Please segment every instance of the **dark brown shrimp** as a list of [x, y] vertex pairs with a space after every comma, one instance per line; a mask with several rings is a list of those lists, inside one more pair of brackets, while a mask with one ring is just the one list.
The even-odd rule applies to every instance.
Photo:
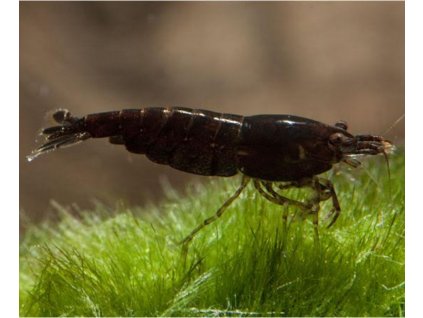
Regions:
[[[337, 220], [341, 209], [333, 186], [330, 181], [316, 176], [331, 169], [335, 163], [344, 162], [355, 167], [359, 165], [357, 155], [367, 155], [388, 154], [393, 148], [392, 143], [380, 136], [370, 135], [353, 135], [349, 133], [345, 122], [338, 122], [333, 127], [310, 119], [289, 115], [268, 115], [242, 116], [196, 109], [177, 107], [132, 109], [93, 114], [80, 118], [74, 117], [66, 110], [57, 110], [52, 117], [60, 125], [43, 129], [42, 133], [47, 141], [28, 156], [28, 161], [55, 149], [72, 145], [87, 139], [108, 137], [112, 144], [124, 145], [128, 151], [139, 154], [144, 154], [153, 162], [169, 165], [176, 169], [199, 175], [228, 177], [239, 173], [243, 175], [241, 185], [213, 216], [207, 219], [190, 233], [182, 242], [186, 246], [201, 229], [221, 216], [227, 207], [236, 199], [251, 180], [259, 193], [268, 200], [279, 205], [289, 204], [297, 207], [305, 213], [314, 215], [315, 232], [317, 237], [318, 214], [320, 202], [331, 199], [333, 217], [329, 227]], [[294, 201], [279, 194], [278, 190], [286, 189], [292, 187], [309, 187], [313, 190], [314, 196], [305, 202]]]

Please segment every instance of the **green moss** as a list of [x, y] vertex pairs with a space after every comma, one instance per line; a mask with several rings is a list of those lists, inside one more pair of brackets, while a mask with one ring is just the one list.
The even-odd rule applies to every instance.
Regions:
[[[319, 227], [320, 249], [315, 247], [311, 220], [294, 218], [285, 232], [282, 220], [282, 208], [262, 199], [250, 185], [220, 219], [200, 232], [191, 244], [185, 268], [181, 254], [181, 247], [176, 244], [205, 218], [213, 214], [235, 190], [240, 179], [214, 179], [206, 186], [191, 186], [186, 196], [169, 199], [157, 208], [119, 207], [112, 209], [98, 204], [95, 210], [81, 212], [79, 217], [75, 217], [57, 204], [61, 217], [60, 223], [47, 223], [29, 228], [21, 241], [20, 296], [20, 315], [25, 316], [232, 316], [404, 316], [404, 157], [402, 152], [392, 156], [390, 180], [382, 158], [373, 158], [361, 169], [332, 171], [328, 177], [334, 182], [343, 211], [335, 225], [328, 230], [323, 224]], [[289, 190], [287, 196], [301, 198], [305, 191]], [[330, 208], [330, 201], [322, 206], [321, 224]], [[291, 215], [295, 215], [295, 208], [290, 208]]]

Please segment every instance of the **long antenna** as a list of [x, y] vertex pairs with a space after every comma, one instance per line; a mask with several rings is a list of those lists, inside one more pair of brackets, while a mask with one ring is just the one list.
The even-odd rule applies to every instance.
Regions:
[[403, 113], [386, 131], [385, 129], [385, 132], [381, 135], [384, 136], [394, 128], [400, 121], [404, 119], [405, 115], [405, 113]]

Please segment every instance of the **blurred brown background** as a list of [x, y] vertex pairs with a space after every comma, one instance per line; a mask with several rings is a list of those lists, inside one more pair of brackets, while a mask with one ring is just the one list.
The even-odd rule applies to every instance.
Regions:
[[[122, 147], [109, 145], [106, 140], [91, 140], [83, 144], [41, 157], [28, 164], [24, 157], [35, 147], [35, 139], [40, 127], [50, 124], [45, 117], [46, 112], [61, 107], [68, 108], [76, 115], [126, 108], [170, 105], [203, 108], [218, 111], [244, 114], [285, 113], [301, 115], [329, 123], [342, 119], [348, 121], [352, 132], [383, 134], [404, 112], [404, 2], [217, 2], [213, 3], [177, 2], [172, 3], [154, 2], [20, 2], [20, 208], [36, 219], [46, 215], [50, 198], [64, 204], [76, 203], [83, 208], [92, 206], [91, 200], [95, 198], [112, 205], [121, 199], [131, 205], [158, 201], [163, 195], [161, 180], [165, 177], [175, 188], [182, 189], [186, 182], [193, 179], [207, 182], [207, 178], [194, 176], [152, 163], [142, 156], [130, 154]], [[404, 136], [404, 120], [385, 135], [400, 144]]]

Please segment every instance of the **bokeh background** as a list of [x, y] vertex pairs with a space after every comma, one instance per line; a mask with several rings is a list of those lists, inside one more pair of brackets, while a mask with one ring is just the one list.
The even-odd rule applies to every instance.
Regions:
[[261, 113], [284, 113], [301, 115], [329, 123], [342, 119], [348, 121], [351, 132], [383, 134], [400, 145], [404, 140], [404, 121], [400, 120], [393, 128], [389, 129], [404, 113], [404, 2], [358, 2], [41, 2], [20, 2], [20, 207], [24, 214], [36, 221], [49, 216], [51, 198], [66, 206], [75, 203], [82, 208], [92, 207], [94, 198], [112, 206], [121, 200], [129, 205], [142, 205], [160, 200], [164, 194], [163, 183], [170, 184], [181, 192], [187, 182], [207, 182], [208, 178], [195, 176], [150, 162], [145, 157], [128, 153], [123, 147], [110, 145], [106, 140], [90, 140], [77, 146], [43, 156], [29, 163], [24, 159], [36, 145], [35, 140], [41, 127], [51, 124], [45, 113], [58, 108], [68, 108], [76, 115], [113, 110], [151, 106], [182, 106], [249, 115]]

